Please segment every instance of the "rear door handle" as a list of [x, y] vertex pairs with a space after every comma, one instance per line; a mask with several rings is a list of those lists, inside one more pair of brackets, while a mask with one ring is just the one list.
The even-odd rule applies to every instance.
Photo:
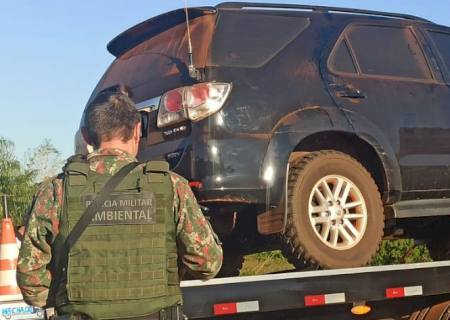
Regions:
[[359, 90], [354, 88], [346, 87], [343, 90], [337, 91], [337, 96], [342, 98], [355, 99], [363, 99], [367, 97]]

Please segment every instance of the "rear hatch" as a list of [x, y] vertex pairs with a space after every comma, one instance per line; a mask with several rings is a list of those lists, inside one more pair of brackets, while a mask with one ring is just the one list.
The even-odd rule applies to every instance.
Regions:
[[[140, 160], [157, 159], [164, 159], [181, 174], [193, 178], [193, 168], [176, 168], [180, 162], [190, 163], [188, 148], [195, 141], [205, 140], [205, 132], [200, 136], [191, 133], [193, 122], [200, 121], [220, 110], [227, 99], [231, 90], [232, 82], [246, 82], [245, 70], [256, 70], [266, 65], [307, 28], [310, 21], [282, 11], [278, 12], [227, 10], [221, 10], [219, 15], [217, 8], [190, 8], [189, 13], [189, 24], [193, 50], [194, 66], [202, 71], [208, 69], [207, 78], [214, 78], [214, 82], [199, 83], [189, 75], [188, 35], [185, 12], [182, 8], [148, 20], [122, 33], [108, 44], [108, 49], [116, 58], [102, 78], [93, 93], [91, 99], [99, 92], [121, 84], [127, 86], [139, 109], [150, 111], [143, 115], [144, 132], [139, 155]], [[225, 122], [221, 126], [232, 132], [249, 129], [244, 125], [240, 128], [236, 127], [232, 111], [227, 112], [232, 128], [228, 128]], [[217, 123], [222, 123], [218, 114], [204, 130], [209, 130]], [[236, 104], [236, 97], [239, 92], [237, 85], [230, 99], [230, 104]], [[221, 76], [218, 70], [227, 71], [227, 76]], [[222, 78], [227, 79], [228, 83], [219, 83]], [[251, 89], [259, 86], [250, 84]]]
[[[171, 89], [182, 86], [192, 84], [193, 80], [189, 77], [188, 66], [188, 41], [185, 14], [183, 8], [153, 18], [139, 24], [122, 33], [108, 44], [108, 49], [116, 58], [102, 78], [93, 93], [91, 99], [99, 92], [109, 87], [123, 84], [130, 88], [134, 102], [140, 102], [158, 96]], [[211, 40], [214, 27], [216, 10], [212, 8], [196, 8], [189, 10], [193, 49], [195, 53], [194, 58], [194, 65], [200, 69], [205, 66], [209, 44]]]
[[[190, 128], [189, 121], [172, 126], [166, 126], [162, 129], [157, 127], [157, 121], [158, 109], [161, 95], [175, 88], [180, 88], [193, 85], [197, 82], [189, 75], [189, 61], [188, 48], [189, 38], [187, 33], [186, 15], [184, 9], [180, 9], [166, 13], [143, 22], [127, 30], [112, 40], [107, 47], [109, 52], [113, 54], [116, 58], [105, 73], [94, 90], [88, 103], [101, 91], [110, 90], [120, 85], [125, 85], [129, 90], [131, 96], [139, 109], [151, 111], [147, 113], [143, 112], [143, 137], [139, 156], [140, 160], [155, 159], [164, 159], [170, 162], [173, 169], [181, 158], [176, 155], [182, 155], [188, 143], [185, 138], [189, 136]], [[193, 52], [193, 63], [195, 67], [201, 69], [205, 67], [210, 43], [212, 38], [216, 17], [216, 8], [189, 8], [189, 23]]]

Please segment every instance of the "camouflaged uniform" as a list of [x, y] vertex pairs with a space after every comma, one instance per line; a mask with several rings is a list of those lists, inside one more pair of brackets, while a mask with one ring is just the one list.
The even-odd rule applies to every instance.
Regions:
[[[61, 175], [43, 183], [40, 187], [34, 199], [18, 260], [17, 277], [25, 301], [32, 305], [41, 307], [46, 305], [52, 276], [49, 266], [52, 260], [52, 244], [59, 232], [60, 217], [63, 205], [63, 178]], [[220, 269], [222, 262], [222, 249], [218, 242], [214, 233], [205, 219], [186, 180], [171, 172], [171, 178], [174, 191], [173, 207], [175, 219], [180, 267], [181, 271], [187, 272], [195, 278], [206, 279], [214, 277]], [[116, 149], [105, 149], [91, 153], [88, 157], [90, 169], [100, 174], [112, 176], [127, 163], [137, 160], [126, 152]]]

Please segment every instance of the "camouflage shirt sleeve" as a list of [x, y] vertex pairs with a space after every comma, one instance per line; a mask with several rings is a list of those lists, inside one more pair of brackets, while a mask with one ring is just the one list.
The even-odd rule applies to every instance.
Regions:
[[51, 252], [51, 244], [58, 233], [59, 221], [59, 209], [62, 204], [62, 181], [59, 179], [53, 179], [42, 183], [35, 196], [28, 220], [18, 259], [17, 274], [18, 284], [22, 292], [25, 301], [29, 304], [40, 307], [45, 306], [47, 300], [51, 278], [51, 274], [49, 270], [49, 265], [52, 257]]
[[204, 216], [199, 206], [193, 193], [186, 180], [175, 174], [171, 174], [174, 190], [174, 208], [177, 215], [177, 237], [179, 254], [182, 265], [182, 271], [185, 271], [195, 278], [200, 279], [209, 279], [214, 277], [220, 270], [222, 263], [223, 255], [222, 248], [218, 239], [211, 226]]

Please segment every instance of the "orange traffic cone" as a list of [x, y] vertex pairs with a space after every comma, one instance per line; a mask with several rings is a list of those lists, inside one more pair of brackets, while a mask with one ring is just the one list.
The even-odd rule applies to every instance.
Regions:
[[16, 240], [13, 224], [10, 218], [6, 218], [2, 220], [2, 224], [0, 238], [0, 301], [22, 300], [23, 298], [17, 284], [16, 277], [17, 260], [19, 252], [19, 247]]

